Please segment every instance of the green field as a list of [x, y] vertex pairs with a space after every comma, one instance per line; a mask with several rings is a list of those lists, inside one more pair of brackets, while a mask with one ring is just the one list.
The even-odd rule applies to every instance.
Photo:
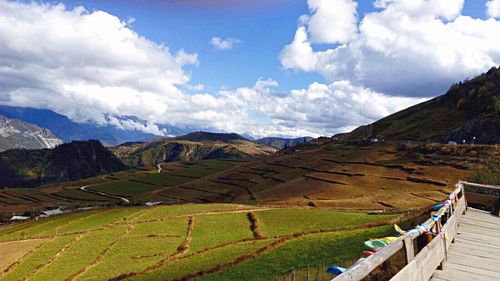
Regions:
[[[2, 243], [19, 243], [18, 250], [28, 254], [7, 261], [10, 266], [2, 269], [0, 280], [106, 280], [118, 277], [127, 280], [172, 280], [176, 279], [239, 280], [273, 280], [296, 269], [319, 266], [347, 260], [362, 251], [364, 239], [386, 235], [390, 232], [389, 220], [394, 219], [395, 215], [375, 215], [311, 209], [265, 209], [253, 206], [225, 204], [188, 205], [118, 208], [70, 214], [0, 228], [0, 256], [9, 258], [13, 253], [2, 253]], [[43, 238], [41, 245], [28, 251], [23, 248], [23, 241]], [[370, 223], [380, 223], [378, 227], [366, 228]], [[250, 218], [249, 212], [253, 213], [256, 220]]]
[[159, 174], [153, 173], [132, 177], [134, 178], [125, 178], [113, 181], [93, 185], [89, 186], [89, 189], [115, 195], [131, 197], [169, 186], [173, 186], [183, 184], [197, 179], [215, 174], [228, 169], [239, 163], [234, 161], [210, 160], [202, 160], [196, 162], [186, 163], [184, 168], [181, 168], [173, 170], [166, 170]]

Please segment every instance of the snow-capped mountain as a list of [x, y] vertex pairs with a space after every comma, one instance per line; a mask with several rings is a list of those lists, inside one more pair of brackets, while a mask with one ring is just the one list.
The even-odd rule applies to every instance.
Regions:
[[64, 143], [60, 139], [53, 134], [50, 130], [16, 119], [10, 119], [4, 116], [0, 115], [0, 151], [16, 148], [38, 149], [43, 148], [53, 148], [58, 145]]

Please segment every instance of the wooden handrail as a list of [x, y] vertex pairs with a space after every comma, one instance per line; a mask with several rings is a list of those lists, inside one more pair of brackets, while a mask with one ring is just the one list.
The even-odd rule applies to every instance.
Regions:
[[488, 185], [473, 183], [465, 181], [459, 181], [459, 183], [462, 183], [464, 185], [470, 186], [483, 188], [488, 189], [496, 190], [500, 191], [500, 186], [490, 185]]
[[[381, 265], [403, 248], [405, 248], [407, 260], [407, 265], [396, 274], [391, 280], [396, 281], [419, 280], [429, 280], [433, 273], [446, 257], [446, 252], [451, 242], [456, 235], [458, 224], [460, 217], [466, 210], [466, 204], [464, 191], [464, 187], [467, 183], [460, 181], [456, 184], [456, 189], [449, 195], [447, 204], [437, 211], [435, 215], [419, 226], [403, 235], [395, 241], [372, 255], [348, 268], [345, 272], [333, 279], [335, 281], [357, 281], [367, 277], [370, 273]], [[413, 240], [423, 234], [432, 230], [437, 225], [436, 231], [440, 234], [422, 249], [419, 253], [415, 253], [413, 246]], [[445, 225], [441, 227], [440, 222], [446, 211], [452, 213]]]

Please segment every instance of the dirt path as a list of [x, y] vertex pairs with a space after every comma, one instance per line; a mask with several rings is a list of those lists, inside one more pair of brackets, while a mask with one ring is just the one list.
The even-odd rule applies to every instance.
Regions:
[[79, 187], [81, 188], [79, 189], [85, 192], [96, 194], [106, 197], [111, 198], [117, 199], [121, 200], [127, 204], [131, 203], [129, 202], [131, 201], [126, 198], [122, 197], [108, 194], [106, 193], [93, 190], [87, 190], [87, 187], [89, 187], [89, 185], [85, 186]]

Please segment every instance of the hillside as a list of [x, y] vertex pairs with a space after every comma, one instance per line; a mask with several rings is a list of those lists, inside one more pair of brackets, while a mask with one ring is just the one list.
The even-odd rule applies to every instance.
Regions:
[[20, 120], [10, 119], [4, 116], [0, 115], [0, 152], [10, 149], [20, 148], [33, 149], [52, 148], [62, 143], [62, 141], [58, 138], [49, 130]]
[[[298, 268], [310, 267], [313, 275], [324, 272], [323, 265], [349, 260], [363, 251], [363, 241], [371, 237], [379, 237], [392, 233], [390, 224], [399, 219], [396, 215], [338, 212], [326, 210], [292, 209], [274, 209], [232, 204], [187, 205], [169, 206], [119, 208], [69, 214], [27, 222], [12, 226], [0, 227], [0, 256], [0, 279], [5, 280], [217, 280], [274, 280]], [[331, 280], [325, 273], [325, 278], [309, 280]]]
[[125, 165], [122, 163], [98, 141], [92, 140], [87, 142], [77, 141], [60, 145], [53, 149], [44, 149], [34, 150], [16, 149], [10, 150], [0, 153], [0, 187], [26, 187], [38, 185], [46, 183], [75, 180], [95, 176], [125, 169]]
[[308, 137], [295, 138], [291, 139], [287, 138], [269, 137], [265, 137], [267, 138], [262, 138], [255, 141], [257, 142], [266, 145], [278, 148], [279, 149], [293, 147], [299, 144], [308, 142], [312, 140], [314, 138]]
[[[474, 171], [492, 159], [500, 158], [500, 147], [480, 145], [441, 145], [437, 144], [405, 145], [400, 146], [387, 143], [372, 145], [355, 145], [339, 144], [323, 139], [322, 143], [314, 141], [281, 151], [271, 157], [262, 157], [249, 161], [226, 159], [167, 163], [162, 165], [161, 173], [153, 166], [119, 172], [107, 176], [61, 184], [46, 186], [37, 191], [26, 189], [18, 194], [13, 193], [14, 189], [0, 191], [0, 207], [7, 209], [17, 208], [22, 209], [24, 205], [37, 203], [25, 195], [41, 196], [63, 196], [72, 200], [80, 200], [93, 201], [86, 193], [78, 189], [82, 186], [88, 186], [87, 190], [93, 190], [104, 193], [128, 198], [132, 203], [143, 203], [149, 201], [164, 201], [172, 203], [232, 203], [255, 204], [262, 206], [309, 206], [345, 209], [379, 210], [394, 211], [432, 204], [452, 189], [458, 180], [470, 178]], [[105, 198], [95, 201], [110, 200]]]
[[190, 134], [174, 138], [161, 138], [149, 143], [131, 143], [118, 146], [111, 149], [124, 163], [135, 167], [139, 166], [156, 165], [163, 162], [180, 161], [192, 161], [206, 159], [240, 159], [244, 158], [269, 155], [277, 151], [275, 148], [253, 142], [236, 134], [213, 133], [201, 132], [190, 133]]
[[401, 111], [368, 125], [359, 127], [350, 133], [339, 135], [340, 139], [353, 140], [358, 140], [377, 136], [386, 140], [400, 140], [423, 141], [444, 142], [453, 141], [460, 142], [464, 140], [469, 144], [475, 136], [475, 143], [487, 144], [500, 143], [500, 69], [492, 68], [488, 72], [466, 81], [453, 85], [446, 94]]

